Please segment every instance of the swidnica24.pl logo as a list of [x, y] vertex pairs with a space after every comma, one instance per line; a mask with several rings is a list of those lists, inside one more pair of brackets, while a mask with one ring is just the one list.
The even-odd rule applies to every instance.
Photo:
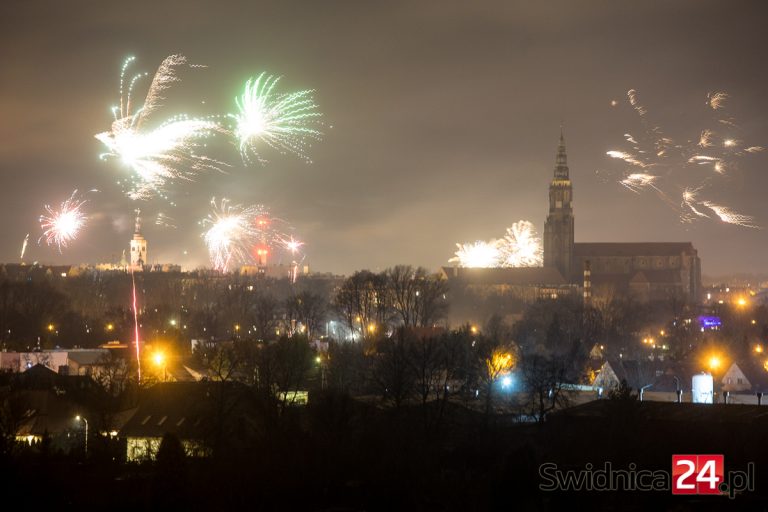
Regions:
[[538, 488], [543, 491], [659, 491], [682, 495], [728, 495], [730, 499], [745, 491], [754, 492], [755, 475], [754, 462], [748, 463], [745, 471], [739, 470], [725, 471], [724, 455], [720, 454], [683, 454], [673, 455], [671, 471], [663, 470], [638, 469], [636, 463], [630, 463], [624, 468], [614, 468], [611, 462], [605, 462], [602, 467], [588, 463], [580, 470], [561, 470], [556, 463], [544, 463], [539, 468], [540, 483]]

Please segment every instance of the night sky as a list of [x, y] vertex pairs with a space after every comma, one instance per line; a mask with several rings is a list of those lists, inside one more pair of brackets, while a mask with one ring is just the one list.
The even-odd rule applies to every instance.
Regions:
[[[752, 145], [768, 146], [766, 2], [663, 1], [659, 2], [529, 2], [403, 1], [209, 2], [188, 0], [143, 2], [7, 1], [0, 3], [0, 261], [17, 262], [24, 234], [31, 233], [26, 260], [50, 263], [108, 262], [117, 259], [131, 237], [133, 208], [144, 209], [150, 262], [176, 262], [190, 269], [208, 263], [198, 221], [206, 216], [212, 195], [241, 203], [263, 203], [292, 224], [306, 244], [307, 260], [314, 270], [347, 273], [364, 268], [378, 270], [403, 262], [437, 269], [453, 255], [455, 243], [502, 236], [511, 223], [527, 218], [542, 234], [561, 120], [564, 126], [575, 199], [576, 241], [691, 241], [700, 252], [704, 275], [764, 271], [768, 232], [708, 220], [682, 225], [678, 213], [651, 191], [636, 195], [616, 183], [626, 166], [605, 156], [608, 150], [625, 147], [624, 136], [639, 124], [625, 97], [628, 89], [636, 89], [653, 122], [675, 139], [697, 138], [708, 114], [705, 103], [708, 91], [727, 91], [729, 112], [739, 121], [741, 137]], [[134, 203], [114, 182], [127, 171], [116, 161], [100, 161], [101, 146], [93, 136], [110, 128], [110, 108], [118, 99], [118, 72], [125, 56], [136, 55], [137, 69], [153, 72], [166, 55], [179, 53], [208, 68], [185, 71], [182, 82], [168, 93], [167, 114], [229, 112], [244, 80], [263, 71], [284, 76], [282, 86], [289, 90], [313, 88], [324, 117], [324, 138], [310, 150], [313, 164], [265, 150], [269, 164], [245, 166], [226, 140], [211, 143], [211, 150], [232, 164], [228, 171], [172, 186], [176, 208], [161, 200]], [[748, 155], [712, 189], [718, 200], [768, 228], [768, 152]], [[44, 204], [64, 201], [74, 189], [101, 191], [87, 196], [91, 224], [63, 254], [37, 243]], [[152, 224], [158, 211], [176, 219], [177, 230]]]

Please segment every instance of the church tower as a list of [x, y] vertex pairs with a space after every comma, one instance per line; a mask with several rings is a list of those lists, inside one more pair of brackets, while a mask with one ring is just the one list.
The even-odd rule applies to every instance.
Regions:
[[572, 281], [571, 268], [573, 258], [574, 236], [574, 219], [572, 207], [572, 186], [569, 176], [564, 138], [561, 128], [560, 140], [557, 152], [554, 176], [549, 188], [549, 213], [546, 220], [544, 231], [544, 267], [556, 267], [568, 282]]
[[147, 242], [140, 232], [140, 209], [136, 209], [135, 231], [133, 238], [130, 242], [130, 262], [131, 268], [135, 271], [142, 271], [147, 263]]

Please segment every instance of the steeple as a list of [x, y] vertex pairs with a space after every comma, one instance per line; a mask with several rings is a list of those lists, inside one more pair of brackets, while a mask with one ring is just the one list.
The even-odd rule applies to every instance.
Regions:
[[573, 190], [569, 175], [564, 137], [561, 124], [560, 138], [556, 158], [554, 176], [549, 187], [549, 214], [545, 224], [543, 245], [544, 267], [556, 267], [568, 282], [574, 277], [571, 273], [571, 267], [573, 256], [574, 230], [574, 219], [572, 207]]
[[569, 180], [569, 169], [567, 163], [566, 149], [562, 126], [561, 124], [560, 137], [556, 158], [556, 163], [554, 177], [557, 180]]
[[130, 242], [130, 259], [132, 271], [141, 271], [147, 263], [147, 242], [140, 232], [141, 226], [140, 209], [136, 209], [135, 227], [135, 231], [133, 238]]

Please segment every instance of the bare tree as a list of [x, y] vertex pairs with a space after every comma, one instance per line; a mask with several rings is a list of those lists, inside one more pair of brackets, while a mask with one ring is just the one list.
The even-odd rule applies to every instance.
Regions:
[[373, 379], [379, 390], [384, 401], [390, 403], [398, 410], [411, 393], [414, 385], [413, 371], [408, 356], [408, 348], [405, 333], [400, 329], [394, 337], [379, 339], [377, 352], [373, 372]]
[[352, 334], [358, 332], [363, 337], [376, 335], [388, 322], [390, 314], [390, 299], [385, 276], [367, 271], [358, 271], [344, 281], [335, 294], [333, 304]]
[[309, 339], [320, 330], [325, 320], [327, 312], [327, 301], [323, 296], [309, 291], [303, 291], [289, 297], [286, 302], [286, 311], [290, 319], [299, 321], [306, 327], [306, 335]]
[[564, 358], [555, 356], [547, 356], [536, 353], [529, 353], [523, 356], [520, 367], [520, 371], [527, 398], [527, 405], [531, 416], [535, 417], [540, 424], [545, 421], [546, 414], [558, 407], [566, 406], [569, 401], [566, 389], [566, 380], [570, 364]]

